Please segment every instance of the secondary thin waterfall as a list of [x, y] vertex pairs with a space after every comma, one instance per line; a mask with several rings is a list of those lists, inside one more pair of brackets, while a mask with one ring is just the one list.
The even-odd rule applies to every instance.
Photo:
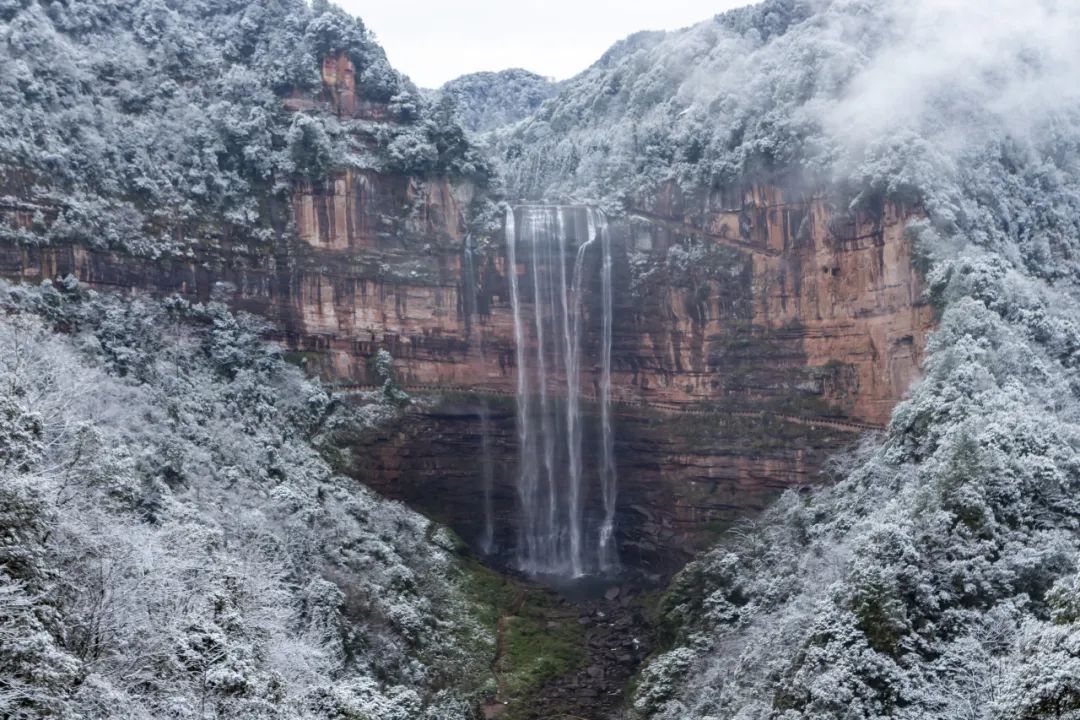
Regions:
[[494, 533], [493, 487], [494, 481], [494, 469], [490, 446], [490, 409], [486, 402], [480, 407], [481, 435], [481, 469], [484, 497], [484, 531], [481, 540], [481, 550], [486, 555], [492, 554], [495, 548]]
[[[517, 487], [522, 520], [518, 536], [517, 558], [520, 569], [535, 574], [573, 576], [612, 570], [619, 563], [614, 540], [617, 479], [611, 412], [612, 274], [611, 241], [605, 216], [592, 208], [527, 205], [506, 213], [507, 256], [515, 341], [517, 418], [519, 458]], [[582, 374], [587, 371], [591, 374], [599, 407], [598, 456], [594, 473], [588, 473], [583, 455]], [[597, 356], [589, 365], [583, 364], [584, 304], [590, 286], [589, 269], [599, 267], [601, 320]], [[585, 505], [590, 496], [601, 500], [602, 512], [587, 515]], [[594, 478], [597, 485], [590, 489], [585, 480]]]
[[466, 330], [466, 335], [471, 335], [473, 318], [477, 311], [477, 278], [475, 258], [476, 252], [471, 234], [465, 237], [462, 264], [462, 276], [463, 280], [462, 297], [462, 308]]
[[614, 454], [614, 436], [611, 420], [610, 404], [611, 398], [611, 356], [613, 313], [612, 280], [612, 263], [610, 233], [605, 222], [600, 229], [600, 238], [602, 245], [602, 321], [600, 402], [602, 435], [601, 460], [601, 481], [604, 515], [599, 534], [599, 545], [598, 552], [601, 569], [607, 570], [618, 564], [617, 551], [614, 540], [615, 508], [617, 488], [617, 478]]

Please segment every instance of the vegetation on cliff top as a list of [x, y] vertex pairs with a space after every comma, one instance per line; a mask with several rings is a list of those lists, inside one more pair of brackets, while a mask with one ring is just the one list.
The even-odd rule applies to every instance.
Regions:
[[[288, 196], [296, 178], [324, 178], [331, 170], [352, 167], [413, 174], [464, 176], [485, 184], [490, 174], [485, 160], [474, 150], [448, 106], [427, 102], [410, 82], [394, 70], [361, 21], [323, 0], [272, 0], [265, 2], [186, 0], [71, 0], [64, 2], [9, 0], [0, 4], [0, 195], [43, 205], [31, 228], [0, 227], [0, 239], [21, 242], [74, 242], [151, 254], [180, 251], [218, 236], [266, 243], [288, 227]], [[386, 107], [386, 121], [348, 120], [320, 111], [288, 112], [281, 101], [291, 95], [317, 95], [322, 87], [321, 60], [337, 53], [346, 53], [356, 67], [358, 96]]]

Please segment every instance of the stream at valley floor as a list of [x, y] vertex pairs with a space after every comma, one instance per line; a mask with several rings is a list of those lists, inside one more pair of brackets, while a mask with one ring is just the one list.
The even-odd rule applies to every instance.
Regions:
[[587, 577], [571, 581], [548, 578], [543, 586], [531, 579], [502, 578], [514, 587], [497, 621], [497, 649], [492, 669], [497, 681], [498, 693], [481, 707], [485, 718], [507, 720], [616, 720], [627, 701], [627, 693], [640, 666], [656, 646], [654, 605], [658, 595], [627, 584], [618, 585], [613, 578]]
[[[516, 373], [517, 487], [521, 525], [512, 534], [518, 543], [511, 553], [514, 567], [527, 578], [497, 621], [497, 649], [492, 668], [499, 690], [484, 708], [485, 717], [512, 720], [539, 720], [543, 718], [608, 718], [621, 706], [630, 681], [654, 644], [644, 595], [632, 591], [629, 577], [621, 578], [615, 539], [617, 476], [611, 408], [612, 280], [611, 239], [603, 213], [588, 207], [538, 205], [513, 208], [506, 213], [507, 261], [513, 317]], [[590, 373], [599, 390], [598, 452], [592, 457], [583, 456], [582, 382]], [[485, 522], [481, 548], [489, 558], [494, 554], [488, 406], [481, 408]], [[598, 309], [592, 342], [586, 342], [586, 325]], [[585, 296], [599, 294], [599, 300], [588, 309]], [[463, 267], [474, 272], [469, 247]]]

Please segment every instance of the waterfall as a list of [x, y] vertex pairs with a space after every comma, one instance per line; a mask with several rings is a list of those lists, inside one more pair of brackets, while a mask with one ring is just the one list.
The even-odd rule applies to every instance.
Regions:
[[[518, 449], [517, 492], [521, 515], [516, 556], [519, 568], [532, 574], [576, 577], [612, 569], [618, 564], [614, 540], [617, 478], [611, 412], [612, 268], [610, 233], [603, 213], [587, 207], [525, 206], [506, 213], [506, 249], [515, 342]], [[586, 487], [586, 464], [583, 455], [582, 372], [599, 364], [598, 399], [600, 422], [598, 433], [599, 458], [595, 472], [599, 488]], [[601, 296], [601, 321], [597, 362], [583, 365], [584, 306], [589, 285], [589, 256], [598, 257]], [[599, 497], [603, 512], [585, 514], [588, 497]]]
[[599, 534], [598, 552], [602, 571], [616, 566], [618, 561], [614, 535], [617, 486], [617, 478], [614, 453], [614, 438], [610, 410], [611, 392], [612, 330], [613, 318], [612, 263], [610, 233], [606, 223], [600, 227], [600, 238], [602, 246], [602, 321], [600, 403], [602, 434], [601, 449], [601, 483], [604, 515]]
[[463, 285], [461, 302], [465, 325], [466, 335], [471, 335], [472, 320], [477, 311], [477, 276], [475, 262], [476, 251], [471, 234], [467, 234], [465, 239], [463, 255], [462, 269]]
[[536, 435], [532, 427], [529, 374], [526, 359], [526, 352], [516, 255], [517, 235], [514, 214], [512, 210], [507, 213], [506, 222], [507, 272], [509, 279], [515, 343], [517, 427], [519, 459], [517, 488], [519, 503], [523, 509], [518, 535], [517, 551], [519, 566], [526, 569], [530, 560], [539, 554], [535, 544], [538, 533], [534, 500], [537, 477], [535, 450]]
[[484, 531], [481, 540], [481, 551], [486, 555], [490, 555], [495, 551], [494, 532], [493, 489], [494, 479], [494, 469], [491, 455], [490, 442], [490, 410], [486, 402], [480, 407], [481, 435], [481, 468], [484, 503]]

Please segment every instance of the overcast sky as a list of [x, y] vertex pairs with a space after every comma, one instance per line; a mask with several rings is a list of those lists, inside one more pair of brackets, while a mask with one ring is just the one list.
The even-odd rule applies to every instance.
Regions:
[[569, 77], [589, 66], [615, 41], [637, 30], [680, 28], [708, 18], [727, 9], [748, 4], [751, 0], [336, 0], [342, 7], [361, 17], [383, 45], [392, 64], [422, 87], [436, 87], [448, 80], [470, 72], [521, 67], [558, 79]]

